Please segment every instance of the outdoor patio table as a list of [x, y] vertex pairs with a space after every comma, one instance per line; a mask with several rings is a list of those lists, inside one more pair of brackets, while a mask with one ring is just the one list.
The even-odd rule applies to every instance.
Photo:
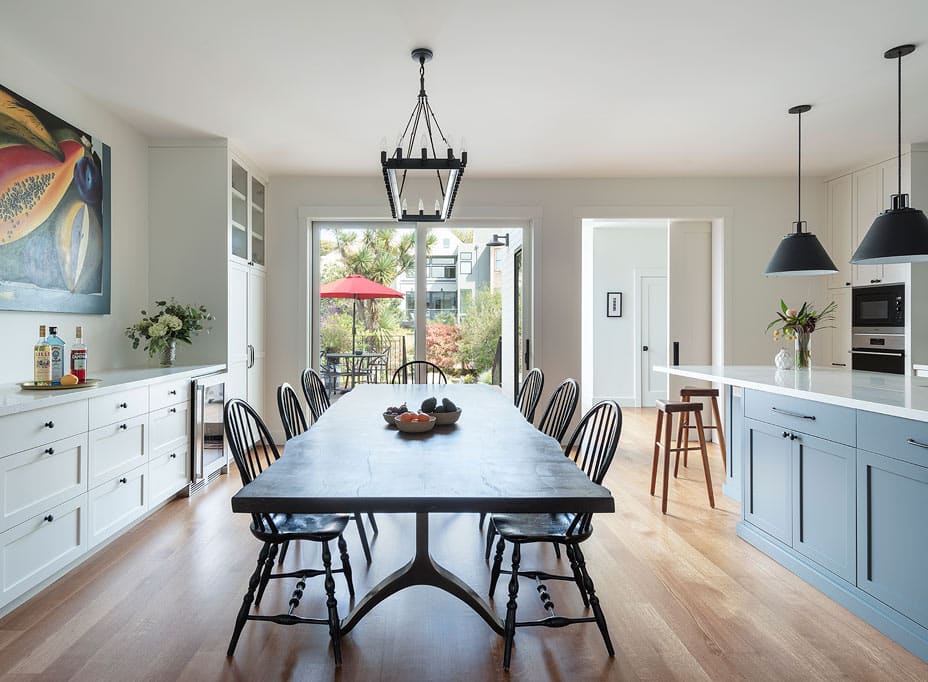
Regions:
[[[496, 513], [613, 512], [615, 503], [609, 490], [593, 483], [563, 452], [558, 442], [532, 427], [496, 386], [452, 385], [362, 385], [338, 401], [306, 432], [290, 440], [282, 457], [232, 498], [234, 513], [304, 513], [311, 514], [364, 512], [416, 514], [415, 554], [409, 562], [375, 586], [342, 620], [342, 633], [350, 631], [375, 605], [392, 594], [412, 585], [430, 585], [446, 591], [473, 608], [497, 634], [504, 635], [503, 622], [484, 600], [454, 574], [434, 561], [429, 552], [429, 515], [435, 513], [487, 512]], [[450, 397], [463, 411], [457, 425], [439, 426], [425, 434], [405, 434], [386, 424], [380, 414], [388, 407], [406, 402], [412, 410], [429, 396]]]
[[343, 376], [350, 377], [351, 387], [353, 388], [356, 383], [356, 377], [361, 376], [366, 376], [371, 360], [385, 358], [385, 353], [359, 352], [354, 353], [325, 353], [326, 361], [333, 361], [337, 364], [344, 362], [346, 370], [340, 373]]

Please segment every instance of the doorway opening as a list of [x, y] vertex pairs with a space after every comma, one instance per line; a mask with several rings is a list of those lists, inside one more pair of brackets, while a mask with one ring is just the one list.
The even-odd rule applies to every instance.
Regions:
[[[311, 364], [318, 367], [335, 399], [360, 383], [388, 383], [401, 363], [425, 359], [439, 366], [449, 382], [496, 384], [511, 396], [521, 377], [523, 359], [517, 349], [530, 338], [531, 312], [524, 274], [530, 249], [528, 226], [500, 221], [458, 221], [441, 224], [370, 221], [327, 221], [311, 223], [314, 260], [310, 281]], [[395, 293], [357, 300], [327, 297], [326, 285], [356, 273]]]

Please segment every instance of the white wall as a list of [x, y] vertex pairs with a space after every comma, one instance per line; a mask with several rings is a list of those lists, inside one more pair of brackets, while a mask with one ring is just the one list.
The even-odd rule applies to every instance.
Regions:
[[[616, 399], [622, 404], [633, 404], [635, 397], [635, 359], [637, 351], [635, 344], [638, 310], [636, 269], [667, 270], [667, 232], [666, 225], [662, 228], [624, 228], [602, 227], [593, 229], [592, 243], [593, 353], [593, 403], [606, 399]], [[623, 292], [622, 318], [610, 318], [605, 315], [606, 292]]]
[[89, 349], [90, 375], [94, 368], [114, 368], [146, 364], [147, 357], [139, 351], [132, 351], [128, 341], [122, 334], [124, 328], [136, 320], [140, 309], [148, 303], [148, 175], [147, 144], [143, 136], [85, 95], [24, 58], [20, 53], [0, 44], [0, 83], [35, 103], [106, 142], [112, 148], [112, 303], [110, 316], [0, 311], [0, 383], [27, 380], [32, 378], [32, 347], [38, 335], [38, 324], [45, 323], [59, 326], [61, 336], [67, 341], [73, 340], [74, 326], [83, 324]]
[[[581, 216], [602, 218], [682, 216], [667, 207], [712, 207], [702, 212], [710, 216], [725, 215], [726, 362], [742, 364], [771, 363], [777, 347], [763, 332], [779, 298], [822, 300], [825, 289], [821, 278], [764, 278], [762, 273], [781, 236], [790, 231], [795, 209], [795, 179], [787, 177], [770, 179], [464, 179], [455, 208], [455, 218], [494, 217], [494, 210], [511, 218], [512, 207], [525, 207], [534, 214], [535, 363], [546, 372], [546, 395], [565, 376], [581, 377], [580, 336], [581, 312], [580, 298]], [[300, 250], [305, 248], [305, 222], [298, 216], [302, 207], [357, 207], [360, 217], [388, 214], [382, 181], [375, 166], [367, 178], [273, 176], [269, 209], [268, 326], [274, 331], [268, 342], [268, 401], [273, 387], [283, 381], [295, 381], [306, 362], [304, 316], [301, 311]], [[826, 232], [826, 195], [822, 178], [807, 178], [803, 183], [803, 214], [813, 232]]]

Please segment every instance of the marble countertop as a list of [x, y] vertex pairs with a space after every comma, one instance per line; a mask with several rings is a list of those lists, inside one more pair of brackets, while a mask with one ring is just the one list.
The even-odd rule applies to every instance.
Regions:
[[657, 371], [679, 376], [834, 404], [842, 406], [928, 422], [928, 377], [890, 374], [821, 367], [815, 367], [809, 370], [779, 370], [771, 366], [728, 365], [724, 366], [691, 366], [655, 367]]
[[100, 379], [101, 383], [94, 387], [45, 391], [25, 391], [16, 383], [0, 384], [0, 416], [18, 413], [42, 407], [90, 398], [130, 388], [167, 381], [206, 375], [226, 370], [225, 364], [180, 366], [168, 368], [133, 368], [90, 372], [91, 378]]

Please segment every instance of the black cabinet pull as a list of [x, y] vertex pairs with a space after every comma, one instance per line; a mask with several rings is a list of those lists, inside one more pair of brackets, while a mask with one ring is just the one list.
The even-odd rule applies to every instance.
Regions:
[[177, 408], [170, 408], [169, 411], [171, 413], [175, 413], [177, 412]]
[[910, 438], [906, 440], [907, 444], [926, 449], [928, 449], [928, 444], [923, 443]]
[[845, 282], [845, 286], [851, 286], [852, 283], [850, 282]]
[[51, 514], [49, 514], [45, 516], [43, 520], [47, 522], [50, 522], [54, 521], [54, 516]]
[[847, 366], [846, 363], [841, 363], [831, 362], [832, 366], [842, 367], [846, 367]]
[[169, 393], [169, 395], [177, 395], [177, 391], [175, 390], [170, 390]]
[[127, 402], [123, 402], [117, 405], [120, 408], [128, 408], [128, 406]]
[[790, 438], [791, 442], [795, 440], [799, 437], [795, 434], [790, 434], [789, 438]]
[[873, 284], [881, 283], [881, 279], [872, 279], [871, 278], [870, 283]]
[[771, 410], [780, 414], [787, 416], [809, 420], [816, 421], [816, 417], [813, 415], [805, 415], [798, 413], [786, 410], [773, 406]]
[[44, 452], [49, 455], [53, 455], [55, 451], [54, 448], [50, 447], [47, 447]]
[[789, 436], [790, 434], [786, 431], [783, 431], [782, 436], [784, 438], [790, 437]]
[[47, 428], [52, 429], [54, 428], [54, 422], [52, 421], [48, 421], [43, 425]]
[[120, 424], [118, 428], [122, 430], [127, 430], [127, 424]]
[[176, 453], [171, 453], [169, 457], [171, 459], [176, 459], [177, 456]]
[[124, 477], [119, 479], [119, 483], [125, 484], [126, 482], [127, 484], [127, 478]]

